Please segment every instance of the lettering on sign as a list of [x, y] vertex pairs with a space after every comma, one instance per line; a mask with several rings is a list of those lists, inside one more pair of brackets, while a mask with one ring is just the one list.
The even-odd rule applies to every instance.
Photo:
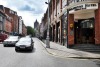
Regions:
[[90, 4], [91, 3], [87, 4], [82, 4], [69, 9], [70, 14], [72, 12], [74, 12], [79, 10], [88, 9], [98, 9], [98, 3], [94, 3]]

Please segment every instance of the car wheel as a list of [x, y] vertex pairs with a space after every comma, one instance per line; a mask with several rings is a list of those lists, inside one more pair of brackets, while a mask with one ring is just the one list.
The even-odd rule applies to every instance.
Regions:
[[30, 51], [33, 51], [33, 47], [31, 47]]
[[29, 50], [32, 52], [33, 50], [34, 49]]
[[19, 50], [15, 48], [15, 51], [18, 52]]
[[6, 45], [2, 45], [5, 47], [6, 47]]

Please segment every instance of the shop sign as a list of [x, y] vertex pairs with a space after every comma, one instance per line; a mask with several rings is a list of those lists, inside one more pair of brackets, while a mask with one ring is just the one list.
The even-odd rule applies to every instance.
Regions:
[[96, 4], [88, 4], [84, 5], [86, 6], [86, 9], [98, 9], [98, 3], [94, 3]]
[[82, 4], [69, 9], [69, 13], [71, 13], [79, 10], [88, 9], [98, 9], [98, 3], [90, 3], [88, 4]]

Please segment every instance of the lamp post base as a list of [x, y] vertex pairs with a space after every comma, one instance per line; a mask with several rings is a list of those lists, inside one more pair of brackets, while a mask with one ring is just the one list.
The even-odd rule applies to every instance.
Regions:
[[46, 40], [46, 48], [50, 48], [50, 44], [49, 37], [47, 37]]

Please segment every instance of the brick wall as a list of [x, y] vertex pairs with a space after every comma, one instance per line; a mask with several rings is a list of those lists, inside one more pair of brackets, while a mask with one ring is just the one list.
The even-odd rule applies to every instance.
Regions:
[[73, 45], [74, 43], [74, 29], [73, 32], [70, 28], [70, 24], [74, 24], [74, 15], [73, 14], [69, 14], [68, 21], [68, 45]]
[[100, 44], [100, 3], [99, 6], [98, 10], [95, 11], [95, 44]]
[[22, 32], [22, 33], [25, 37], [27, 34], [27, 29], [23, 23]]
[[[5, 7], [5, 12], [8, 16], [12, 18], [12, 30], [11, 28], [12, 32], [17, 32], [18, 34], [18, 17], [17, 12], [14, 11], [10, 9]], [[11, 11], [12, 11], [12, 12], [11, 13]], [[15, 15], [15, 13], [16, 13], [16, 14]]]
[[6, 19], [4, 26], [5, 24], [4, 28], [5, 26], [5, 31], [9, 33], [11, 32], [11, 22], [10, 21]]

